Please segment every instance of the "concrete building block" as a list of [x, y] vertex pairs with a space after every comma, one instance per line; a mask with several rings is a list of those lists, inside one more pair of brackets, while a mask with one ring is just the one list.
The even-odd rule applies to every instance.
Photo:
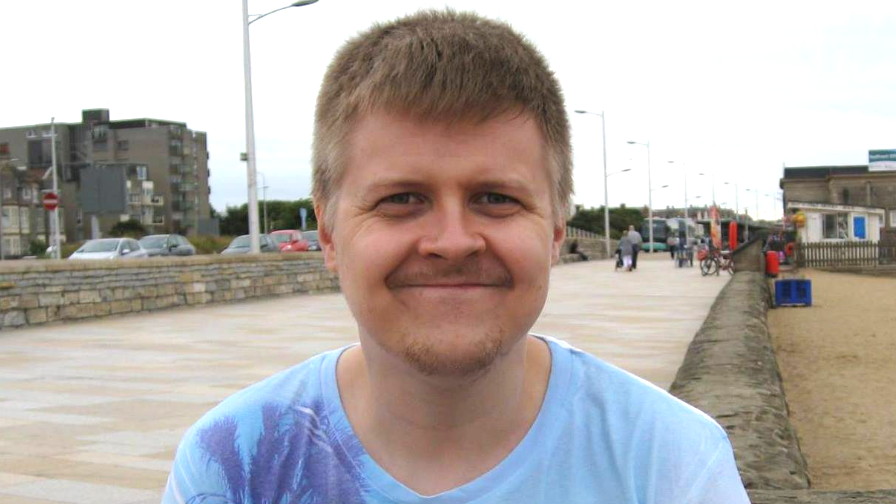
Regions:
[[111, 313], [114, 314], [124, 313], [128, 312], [132, 310], [130, 300], [119, 300], [111, 302]]
[[17, 327], [25, 325], [27, 322], [24, 310], [13, 310], [7, 312], [3, 314], [3, 327]]
[[35, 294], [24, 294], [20, 296], [20, 307], [26, 309], [31, 309], [40, 307], [38, 296]]
[[94, 303], [94, 312], [96, 317], [106, 316], [111, 314], [111, 303], [107, 302]]
[[98, 290], [85, 290], [79, 292], [79, 303], [97, 303], [102, 300], [100, 294]]
[[33, 325], [37, 324], [46, 323], [48, 319], [47, 314], [47, 308], [33, 308], [26, 310], [26, 317], [28, 325]]
[[63, 299], [61, 293], [43, 293], [38, 295], [39, 303], [40, 307], [54, 306], [58, 306], [63, 304]]
[[13, 309], [19, 308], [21, 304], [21, 300], [19, 296], [8, 296], [0, 298], [0, 311], [7, 311]]

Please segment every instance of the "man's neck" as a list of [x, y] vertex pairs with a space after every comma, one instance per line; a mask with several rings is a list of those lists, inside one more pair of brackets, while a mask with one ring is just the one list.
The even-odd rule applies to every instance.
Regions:
[[522, 338], [509, 352], [500, 356], [483, 374], [465, 379], [424, 376], [372, 345], [350, 349], [341, 356], [337, 370], [337, 377], [344, 408], [355, 433], [371, 457], [397, 480], [420, 494], [431, 495], [457, 487], [478, 477], [497, 465], [519, 444], [537, 417], [546, 391], [551, 365], [550, 351], [546, 343], [536, 337]]

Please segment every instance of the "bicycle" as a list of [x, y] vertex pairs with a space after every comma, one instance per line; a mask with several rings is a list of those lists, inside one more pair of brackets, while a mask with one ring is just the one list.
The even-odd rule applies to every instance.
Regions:
[[701, 273], [703, 277], [714, 274], [718, 276], [721, 270], [725, 270], [732, 276], [735, 272], [735, 266], [733, 258], [730, 253], [724, 254], [716, 250], [711, 250], [700, 262]]

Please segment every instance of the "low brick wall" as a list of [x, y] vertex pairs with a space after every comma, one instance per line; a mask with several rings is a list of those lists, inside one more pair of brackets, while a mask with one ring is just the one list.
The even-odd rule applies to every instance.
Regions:
[[[566, 238], [562, 247], [561, 256], [567, 255], [572, 256], [578, 254], [570, 254], [570, 248], [575, 241], [577, 249], [588, 257], [588, 260], [598, 260], [607, 258], [605, 240], [601, 239], [585, 238], [580, 238]], [[610, 245], [611, 255], [614, 253], [618, 245], [618, 240], [610, 240]], [[560, 262], [576, 262], [576, 259], [569, 258]]]
[[751, 272], [738, 272], [718, 296], [709, 314], [689, 347], [682, 365], [670, 389], [671, 393], [714, 417], [726, 430], [732, 443], [743, 482], [748, 489], [770, 489], [793, 490], [810, 488], [805, 459], [800, 450], [795, 432], [789, 420], [788, 409], [766, 321], [769, 294], [764, 275]]
[[896, 490], [860, 491], [816, 491], [811, 489], [805, 460], [800, 450], [795, 431], [789, 420], [788, 408], [767, 326], [767, 313], [770, 297], [768, 284], [761, 273], [738, 271], [717, 298], [709, 314], [688, 349], [685, 359], [669, 391], [715, 418], [726, 430], [733, 446], [739, 472], [753, 504], [871, 504], [896, 503]]
[[112, 261], [5, 261], [0, 267], [0, 327], [7, 328], [152, 310], [181, 306], [234, 301], [251, 298], [299, 293], [331, 292], [339, 290], [338, 277], [325, 269], [320, 253], [297, 254], [267, 254], [252, 256], [204, 256]]

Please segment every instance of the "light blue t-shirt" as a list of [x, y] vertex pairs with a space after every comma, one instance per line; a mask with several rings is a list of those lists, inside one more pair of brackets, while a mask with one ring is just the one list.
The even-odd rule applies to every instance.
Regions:
[[499, 465], [467, 484], [434, 496], [421, 496], [394, 479], [369, 456], [352, 430], [342, 406], [336, 380], [336, 363], [343, 349], [324, 353], [237, 393], [203, 416], [185, 435], [178, 450], [162, 504], [301, 504], [324, 503], [353, 504], [417, 503], [440, 504], [476, 503], [733, 504], [749, 503], [734, 462], [731, 446], [723, 429], [708, 416], [645, 381], [557, 340], [545, 338], [552, 355], [552, 370], [542, 408], [526, 436]]

